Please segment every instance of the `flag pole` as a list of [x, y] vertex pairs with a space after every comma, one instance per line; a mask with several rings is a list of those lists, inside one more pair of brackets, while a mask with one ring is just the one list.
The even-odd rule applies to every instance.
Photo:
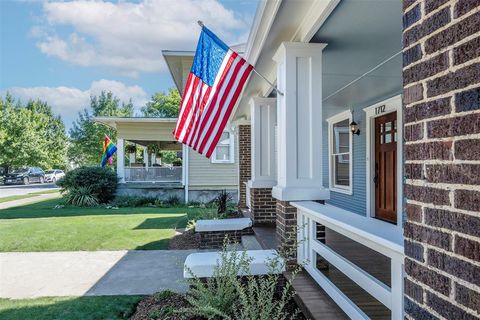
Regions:
[[[264, 76], [255, 69], [255, 67], [254, 66], [251, 70], [259, 76], [273, 88], [278, 94], [282, 96], [284, 95], [276, 86], [276, 85], [271, 82]], [[200, 27], [204, 27], [205, 26], [203, 22], [204, 21], [198, 20], [197, 22]]]

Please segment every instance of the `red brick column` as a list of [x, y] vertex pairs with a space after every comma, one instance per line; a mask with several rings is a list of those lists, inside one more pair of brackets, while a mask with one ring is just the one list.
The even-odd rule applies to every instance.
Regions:
[[246, 187], [245, 183], [251, 179], [251, 129], [250, 125], [238, 125], [239, 139], [239, 204], [240, 208], [246, 208]]
[[465, 0], [452, 1], [438, 0], [404, 0], [403, 69], [404, 93], [404, 149], [406, 181], [404, 187], [407, 220], [404, 227], [405, 245], [405, 272], [405, 313], [408, 319], [478, 319], [480, 306], [480, 94], [480, 2]]
[[276, 200], [276, 229], [277, 237], [278, 241], [279, 251], [283, 253], [285, 252], [289, 252], [289, 262], [290, 265], [296, 263], [296, 251], [297, 217], [297, 208], [290, 205], [290, 202], [286, 201]]
[[250, 197], [253, 222], [255, 226], [264, 225], [275, 225], [276, 221], [276, 200], [272, 196], [272, 188], [251, 188], [250, 190], [251, 192]]

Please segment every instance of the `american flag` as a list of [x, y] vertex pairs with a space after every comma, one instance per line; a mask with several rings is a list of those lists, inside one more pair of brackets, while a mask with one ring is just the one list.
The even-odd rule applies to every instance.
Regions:
[[184, 91], [178, 119], [174, 134], [176, 140], [187, 145], [206, 157], [210, 158], [220, 138], [234, 107], [253, 68], [245, 59], [232, 50], [214, 34], [210, 30], [203, 26], [193, 63]]

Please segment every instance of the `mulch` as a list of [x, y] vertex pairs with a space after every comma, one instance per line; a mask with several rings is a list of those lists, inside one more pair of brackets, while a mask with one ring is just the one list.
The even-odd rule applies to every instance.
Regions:
[[134, 314], [128, 319], [131, 320], [204, 320], [204, 318], [187, 315], [179, 311], [190, 306], [190, 305], [183, 295], [172, 292], [164, 292], [146, 297], [138, 303]]
[[[168, 291], [146, 297], [138, 303], [135, 312], [128, 320], [205, 320], [205, 318], [196, 316], [189, 315], [181, 311], [181, 310], [190, 306], [189, 302], [185, 299], [183, 295]], [[285, 308], [287, 312], [294, 314], [298, 308], [295, 302], [292, 299]], [[296, 318], [298, 320], [304, 320], [306, 319], [301, 312]]]
[[195, 249], [199, 249], [200, 247], [200, 234], [194, 232], [193, 229], [189, 229], [191, 230], [187, 230], [180, 234], [175, 235], [169, 242], [169, 249], [172, 250], [180, 250]]

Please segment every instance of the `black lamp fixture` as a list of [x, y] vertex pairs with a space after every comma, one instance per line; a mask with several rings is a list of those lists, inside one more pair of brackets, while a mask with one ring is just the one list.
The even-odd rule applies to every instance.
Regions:
[[353, 109], [352, 111], [352, 122], [350, 124], [350, 132], [351, 130], [352, 134], [356, 134], [358, 137], [360, 134], [360, 128], [359, 130], [358, 125], [353, 119]]
[[360, 135], [360, 130], [357, 123], [354, 121], [353, 120], [350, 124], [350, 130], [352, 133], [353, 134]]

